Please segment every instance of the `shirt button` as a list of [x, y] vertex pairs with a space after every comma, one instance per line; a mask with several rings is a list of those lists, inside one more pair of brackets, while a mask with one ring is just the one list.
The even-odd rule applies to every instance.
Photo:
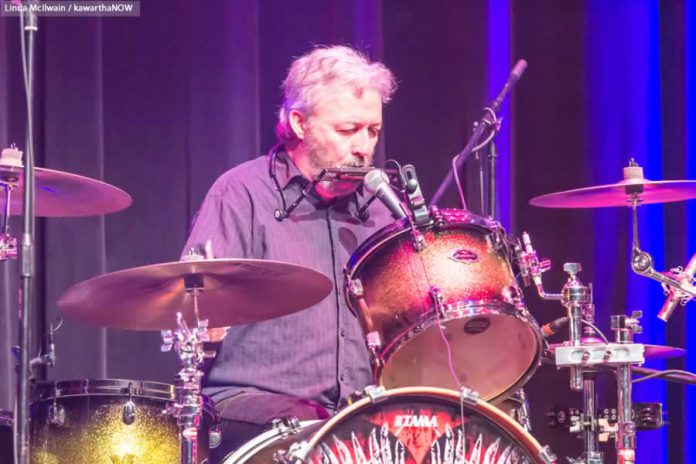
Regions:
[[340, 374], [339, 377], [339, 379], [341, 382], [345, 381], [345, 376], [344, 374]]
[[344, 329], [340, 329], [340, 336], [345, 338], [346, 334], [346, 330]]

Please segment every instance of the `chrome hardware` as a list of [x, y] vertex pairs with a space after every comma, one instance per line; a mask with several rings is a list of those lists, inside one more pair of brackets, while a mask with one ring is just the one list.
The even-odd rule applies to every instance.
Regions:
[[363, 286], [361, 280], [358, 278], [354, 279], [347, 279], [347, 285], [350, 295], [354, 298], [363, 298], [365, 294]]
[[53, 425], [61, 426], [65, 425], [66, 419], [66, 412], [63, 406], [58, 404], [55, 398], [53, 404], [49, 406], [47, 414], [49, 423]]
[[541, 448], [539, 452], [539, 456], [544, 463], [548, 464], [552, 464], [556, 462], [557, 461], [557, 457], [551, 450], [549, 446], [545, 446]]
[[480, 396], [479, 393], [466, 387], [461, 387], [460, 394], [460, 398], [462, 402], [469, 404], [474, 404], [478, 401]]
[[278, 432], [281, 437], [285, 438], [291, 435], [297, 434], [301, 429], [300, 420], [295, 416], [286, 416], [279, 418], [274, 418], [272, 421], [272, 428]]
[[122, 422], [127, 425], [130, 425], [134, 423], [136, 418], [136, 406], [133, 401], [129, 399], [129, 401], [124, 404], [122, 411]]
[[364, 392], [365, 396], [369, 397], [372, 403], [376, 403], [386, 398], [387, 391], [385, 387], [381, 386], [370, 385], [365, 388]]
[[446, 315], [444, 303], [444, 298], [439, 287], [436, 284], [430, 287], [429, 292], [428, 292], [435, 306], [435, 309], [440, 316], [441, 317], [445, 317]]

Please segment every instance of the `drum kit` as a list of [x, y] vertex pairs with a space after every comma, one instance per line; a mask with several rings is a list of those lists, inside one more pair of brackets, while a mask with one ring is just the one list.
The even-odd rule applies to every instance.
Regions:
[[[597, 443], [614, 438], [618, 463], [635, 463], [636, 430], [648, 425], [662, 426], [661, 406], [632, 404], [633, 374], [696, 384], [693, 374], [639, 368], [646, 359], [684, 355], [683, 349], [634, 343], [633, 335], [640, 332], [639, 314], [611, 316], [612, 341], [595, 324], [592, 287], [580, 281], [581, 263], [564, 263], [568, 279], [559, 294], [545, 291], [542, 274], [550, 269], [550, 262], [539, 259], [527, 233], [512, 237], [497, 221], [464, 210], [425, 208], [413, 169], [407, 165], [397, 177], [380, 176], [405, 198], [401, 216], [359, 246], [345, 267], [344, 283], [348, 304], [362, 326], [376, 384], [348, 399], [345, 407], [329, 420], [301, 422], [291, 417], [277, 418], [272, 428], [225, 457], [224, 463], [492, 463], [553, 463], [557, 459], [549, 447], [542, 447], [530, 433], [529, 412], [523, 388], [542, 363], [570, 369], [570, 390], [583, 393], [583, 409], [564, 411], [569, 431], [584, 438], [584, 453], [570, 462], [593, 464], [606, 462]], [[210, 354], [203, 348], [213, 329], [263, 321], [299, 311], [324, 299], [335, 284], [319, 272], [290, 263], [248, 259], [213, 259], [209, 253], [192, 253], [183, 260], [108, 273], [76, 284], [63, 294], [57, 304], [66, 316], [100, 327], [162, 332], [162, 351], [175, 350], [181, 367], [174, 385], [146, 381], [101, 379], [33, 383], [29, 434], [32, 463], [208, 463], [208, 451], [220, 441], [213, 404], [201, 393], [202, 365]], [[619, 183], [549, 194], [531, 200], [533, 206], [563, 208], [629, 206], [634, 213], [633, 271], [663, 283], [670, 297], [660, 316], [666, 320], [677, 304], [684, 304], [696, 295], [693, 276], [696, 263], [666, 272], [655, 271], [652, 257], [640, 248], [637, 233], [637, 206], [696, 198], [696, 181], [647, 181], [633, 161]], [[108, 184], [72, 174], [37, 168], [36, 213], [40, 216], [84, 216], [120, 211], [132, 202], [127, 193]], [[16, 194], [22, 187], [21, 160], [4, 150], [0, 180], [5, 192], [5, 216], [0, 244], [1, 260], [16, 257], [16, 242], [9, 228], [9, 216], [22, 208]], [[525, 303], [521, 286], [534, 286], [541, 299], [561, 302], [565, 316], [541, 328]], [[597, 373], [609, 372], [617, 377], [616, 419], [611, 421], [598, 410], [595, 383]], [[545, 338], [568, 325], [568, 341], [549, 345]], [[12, 418], [0, 414], [0, 427], [7, 431]], [[389, 199], [382, 192], [374, 194], [388, 206]], [[356, 178], [374, 177], [368, 168]], [[55, 361], [54, 351], [40, 360]]]

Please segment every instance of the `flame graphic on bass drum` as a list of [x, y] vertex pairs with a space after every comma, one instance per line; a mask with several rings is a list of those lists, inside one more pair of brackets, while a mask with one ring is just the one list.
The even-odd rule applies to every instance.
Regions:
[[[313, 459], [313, 464], [408, 464], [416, 462], [407, 450], [406, 446], [399, 440], [390, 436], [387, 424], [378, 429], [374, 428], [369, 435], [366, 444], [362, 443], [355, 433], [351, 431], [350, 448], [345, 441], [334, 434], [331, 438], [332, 446], [324, 442], [320, 443], [318, 452]], [[502, 449], [500, 437], [486, 446], [483, 434], [478, 434], [471, 448], [466, 451], [467, 456], [465, 458], [464, 435], [459, 427], [455, 432], [447, 423], [443, 445], [439, 439], [431, 445], [426, 462], [433, 464], [530, 464], [529, 460], [522, 455], [515, 445], [509, 444]]]

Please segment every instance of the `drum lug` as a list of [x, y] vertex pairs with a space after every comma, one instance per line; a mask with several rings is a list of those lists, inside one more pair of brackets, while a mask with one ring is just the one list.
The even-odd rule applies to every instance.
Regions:
[[473, 390], [466, 387], [461, 387], [460, 396], [461, 401], [465, 403], [471, 404], [475, 404], [479, 401], [479, 397], [480, 397], [479, 393]]
[[547, 464], [552, 464], [556, 463], [557, 459], [557, 457], [551, 450], [549, 446], [545, 446], [541, 448], [539, 452], [539, 456], [544, 463]]
[[276, 464], [282, 464], [305, 463], [312, 449], [307, 441], [303, 441], [299, 442], [293, 443], [287, 451], [281, 450], [274, 452], [273, 459]]
[[220, 446], [222, 437], [221, 436], [221, 431], [219, 426], [215, 425], [210, 428], [209, 433], [209, 443], [208, 445], [209, 449], [214, 449]]
[[61, 426], [65, 425], [66, 419], [66, 413], [65, 409], [61, 404], [60, 406], [55, 400], [52, 405], [48, 409], [48, 420], [50, 424], [54, 425]]
[[359, 299], [364, 297], [364, 289], [361, 280], [358, 278], [354, 279], [347, 279], [347, 284], [348, 290], [350, 294], [353, 298]]
[[300, 431], [301, 427], [299, 420], [296, 416], [284, 416], [279, 418], [274, 418], [272, 421], [272, 428], [278, 432], [281, 437], [285, 438], [291, 435], [295, 435]]
[[430, 287], [429, 292], [435, 306], [435, 309], [439, 315], [439, 316], [444, 318], [446, 315], [444, 303], [444, 298], [441, 291], [439, 287], [435, 285]]
[[382, 347], [382, 343], [380, 335], [377, 331], [373, 331], [366, 335], [366, 343], [368, 348], [370, 352], [376, 355], [378, 350]]
[[124, 404], [122, 411], [122, 422], [127, 425], [130, 425], [134, 423], [136, 418], [136, 406], [134, 402], [130, 400]]
[[[505, 302], [513, 306], [519, 310], [523, 310], [526, 313], [526, 309], [523, 302], [522, 298], [522, 294], [520, 290], [517, 286], [509, 285], [503, 288], [501, 295]], [[526, 316], [527, 314], [524, 314]]]
[[364, 393], [365, 396], [369, 397], [372, 403], [376, 403], [386, 399], [386, 395], [387, 391], [385, 387], [381, 386], [370, 385], [365, 388]]

